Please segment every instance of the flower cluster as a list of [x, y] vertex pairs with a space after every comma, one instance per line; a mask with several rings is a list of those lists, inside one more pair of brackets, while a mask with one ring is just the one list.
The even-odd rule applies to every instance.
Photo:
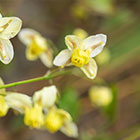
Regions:
[[[13, 47], [9, 39], [13, 38], [20, 31], [19, 35], [18, 36], [20, 40], [26, 47], [26, 58], [31, 61], [33, 61], [39, 58], [46, 67], [51, 68], [53, 67], [53, 65], [63, 68], [66, 66], [74, 66], [80, 68], [86, 76], [90, 79], [95, 79], [97, 72], [97, 65], [93, 57], [97, 56], [103, 49], [106, 43], [107, 39], [106, 35], [102, 34], [93, 35], [88, 37], [87, 32], [81, 29], [74, 30], [74, 35], [67, 35], [65, 38], [65, 42], [68, 49], [63, 50], [53, 59], [54, 54], [53, 50], [50, 46], [49, 41], [43, 37], [40, 33], [32, 29], [27, 28], [20, 30], [22, 22], [19, 18], [15, 17], [5, 17], [3, 18], [0, 13], [0, 60], [5, 64], [10, 63], [13, 58], [14, 54]], [[52, 133], [56, 132], [59, 130], [68, 136], [73, 137], [78, 137], [78, 132], [76, 124], [72, 120], [71, 115], [66, 111], [58, 107], [56, 103], [58, 91], [54, 84], [51, 86], [45, 87], [38, 91], [36, 91], [32, 97], [26, 95], [21, 93], [11, 92], [8, 91], [7, 93], [5, 89], [0, 89], [0, 117], [5, 116], [10, 108], [24, 115], [24, 123], [31, 128], [42, 129], [46, 129]], [[95, 92], [92, 90], [90, 95], [91, 99], [99, 105], [106, 104], [112, 99], [107, 90], [102, 89], [106, 92], [106, 96], [102, 97], [103, 95], [101, 90], [99, 95], [91, 93]], [[0, 79], [0, 86], [4, 85], [2, 79]], [[99, 100], [101, 98], [104, 100]]]
[[52, 64], [53, 58], [53, 51], [49, 46], [49, 44], [48, 44], [46, 39], [40, 35], [40, 33], [32, 29], [31, 29], [25, 28], [27, 29], [22, 29], [19, 34], [19, 38], [27, 48], [26, 49], [26, 58], [31, 61], [36, 60], [38, 58], [42, 59], [41, 60], [44, 65], [50, 68], [54, 65]]
[[[6, 115], [8, 111], [9, 107], [10, 108], [20, 113], [20, 114], [24, 114], [24, 123], [31, 128], [42, 129], [46, 129], [52, 133], [53, 133], [59, 130], [68, 136], [72, 137], [76, 137], [78, 136], [78, 132], [77, 127], [74, 122], [73, 122], [70, 114], [66, 111], [57, 107], [56, 102], [58, 91], [54, 85], [48, 87], [46, 87], [34, 93], [33, 97], [28, 96], [24, 94], [13, 92], [6, 92], [5, 90], [1, 90], [0, 93], [1, 94], [2, 94], [0, 97], [0, 115], [1, 117]], [[0, 79], [0, 84], [3, 85], [3, 81], [1, 80]], [[3, 95], [5, 95], [5, 96], [1, 96]]]

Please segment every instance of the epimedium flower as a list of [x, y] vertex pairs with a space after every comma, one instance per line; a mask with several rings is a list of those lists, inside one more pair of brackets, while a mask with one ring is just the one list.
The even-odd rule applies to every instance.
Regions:
[[109, 105], [112, 101], [113, 98], [112, 91], [109, 87], [101, 86], [94, 86], [90, 88], [89, 93], [89, 97], [92, 103], [98, 106], [105, 106]]
[[9, 39], [10, 39], [17, 35], [18, 32], [20, 31], [22, 23], [21, 19], [20, 19], [16, 17], [2, 17], [1, 13], [0, 15], [0, 61], [2, 61], [2, 63], [7, 64], [9, 64], [13, 58], [14, 55], [13, 46]]
[[102, 34], [96, 34], [98, 35], [94, 35], [87, 37], [89, 38], [82, 39], [79, 37], [75, 35], [67, 35], [65, 38], [65, 42], [68, 48], [68, 49], [63, 50], [55, 57], [54, 62], [53, 60], [54, 65], [64, 67], [64, 66], [68, 66], [73, 65], [79, 68], [85, 73], [88, 78], [93, 79], [94, 79], [97, 73], [97, 65], [95, 61], [92, 57], [94, 57], [98, 55], [103, 49], [106, 43], [107, 38], [106, 35]]
[[51, 109], [47, 114], [45, 118], [45, 125], [46, 129], [52, 133], [53, 133], [59, 130], [66, 135], [70, 137], [78, 137], [78, 130], [76, 124], [73, 122], [72, 121], [71, 115], [69, 113], [62, 109], [59, 109], [55, 107]]
[[34, 30], [29, 28], [24, 28], [26, 29], [22, 29], [18, 36], [21, 41], [26, 47], [26, 58], [31, 61], [33, 61], [39, 58], [40, 58], [42, 62], [45, 66], [49, 67], [49, 68], [53, 66], [52, 62], [53, 60], [53, 51], [49, 46], [49, 44], [48, 44], [46, 39], [43, 37], [42, 37], [40, 33]]

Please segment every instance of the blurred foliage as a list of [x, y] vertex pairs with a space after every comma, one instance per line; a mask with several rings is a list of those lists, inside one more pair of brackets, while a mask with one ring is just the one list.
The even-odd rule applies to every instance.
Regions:
[[81, 111], [81, 106], [79, 98], [78, 100], [77, 92], [74, 88], [70, 87], [67, 87], [64, 89], [63, 90], [60, 97], [58, 105], [59, 105], [59, 107], [69, 112], [71, 115], [74, 121], [75, 121], [77, 120], [79, 116]]

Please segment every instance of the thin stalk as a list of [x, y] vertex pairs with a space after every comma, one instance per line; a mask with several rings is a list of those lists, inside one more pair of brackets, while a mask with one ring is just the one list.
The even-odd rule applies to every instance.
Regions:
[[66, 70], [62, 70], [64, 71], [58, 71], [52, 74], [51, 72], [49, 75], [45, 75], [37, 78], [34, 78], [26, 80], [16, 82], [8, 84], [7, 84], [0, 86], [0, 89], [12, 87], [25, 84], [39, 81], [44, 80], [49, 80], [56, 77], [67, 74], [70, 74], [70, 71]]

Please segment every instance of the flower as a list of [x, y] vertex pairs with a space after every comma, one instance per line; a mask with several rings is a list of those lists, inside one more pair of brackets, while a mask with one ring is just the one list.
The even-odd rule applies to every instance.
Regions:
[[89, 92], [89, 97], [92, 103], [96, 104], [98, 106], [106, 106], [110, 104], [113, 98], [111, 89], [109, 87], [99, 86], [95, 86], [91, 87], [91, 88]]
[[51, 48], [49, 46], [46, 39], [40, 35], [40, 33], [32, 29], [26, 28], [24, 29], [22, 29], [18, 36], [22, 43], [27, 47], [26, 50], [26, 58], [31, 61], [35, 60], [39, 58], [40, 58], [42, 62], [45, 66], [49, 67], [49, 68], [53, 66], [52, 64], [53, 58], [53, 52]]
[[95, 78], [97, 71], [97, 66], [95, 60], [91, 57], [94, 57], [100, 53], [103, 49], [106, 43], [107, 38], [106, 35], [102, 34], [98, 34], [96, 35], [90, 36], [87, 38], [83, 40], [77, 36], [73, 35], [67, 35], [65, 38], [65, 42], [68, 48], [69, 49], [62, 50], [55, 58], [53, 62], [54, 65], [64, 67], [64, 66], [68, 66], [73, 65], [80, 68], [86, 75], [88, 78], [93, 79]]
[[[6, 115], [9, 109], [9, 107], [6, 102], [4, 98], [4, 97], [6, 94], [6, 93], [5, 89], [0, 89], [0, 117], [2, 117]], [[4, 85], [4, 83], [2, 79], [0, 77], [0, 86]]]
[[81, 38], [81, 39], [85, 39], [88, 35], [88, 33], [84, 30], [80, 28], [76, 28], [73, 33], [75, 35]]
[[62, 109], [57, 109], [56, 107], [52, 109], [47, 113], [47, 114], [45, 118], [45, 125], [46, 129], [53, 133], [59, 130], [65, 134], [70, 137], [78, 137], [78, 130], [76, 125], [74, 125], [76, 124], [72, 122], [72, 119], [69, 113]]
[[2, 63], [7, 64], [9, 64], [13, 58], [14, 54], [13, 48], [12, 44], [9, 39], [10, 39], [17, 35], [17, 34], [20, 30], [22, 23], [22, 22], [19, 18], [15, 17], [2, 17], [1, 13], [0, 16], [0, 61], [2, 61]]

